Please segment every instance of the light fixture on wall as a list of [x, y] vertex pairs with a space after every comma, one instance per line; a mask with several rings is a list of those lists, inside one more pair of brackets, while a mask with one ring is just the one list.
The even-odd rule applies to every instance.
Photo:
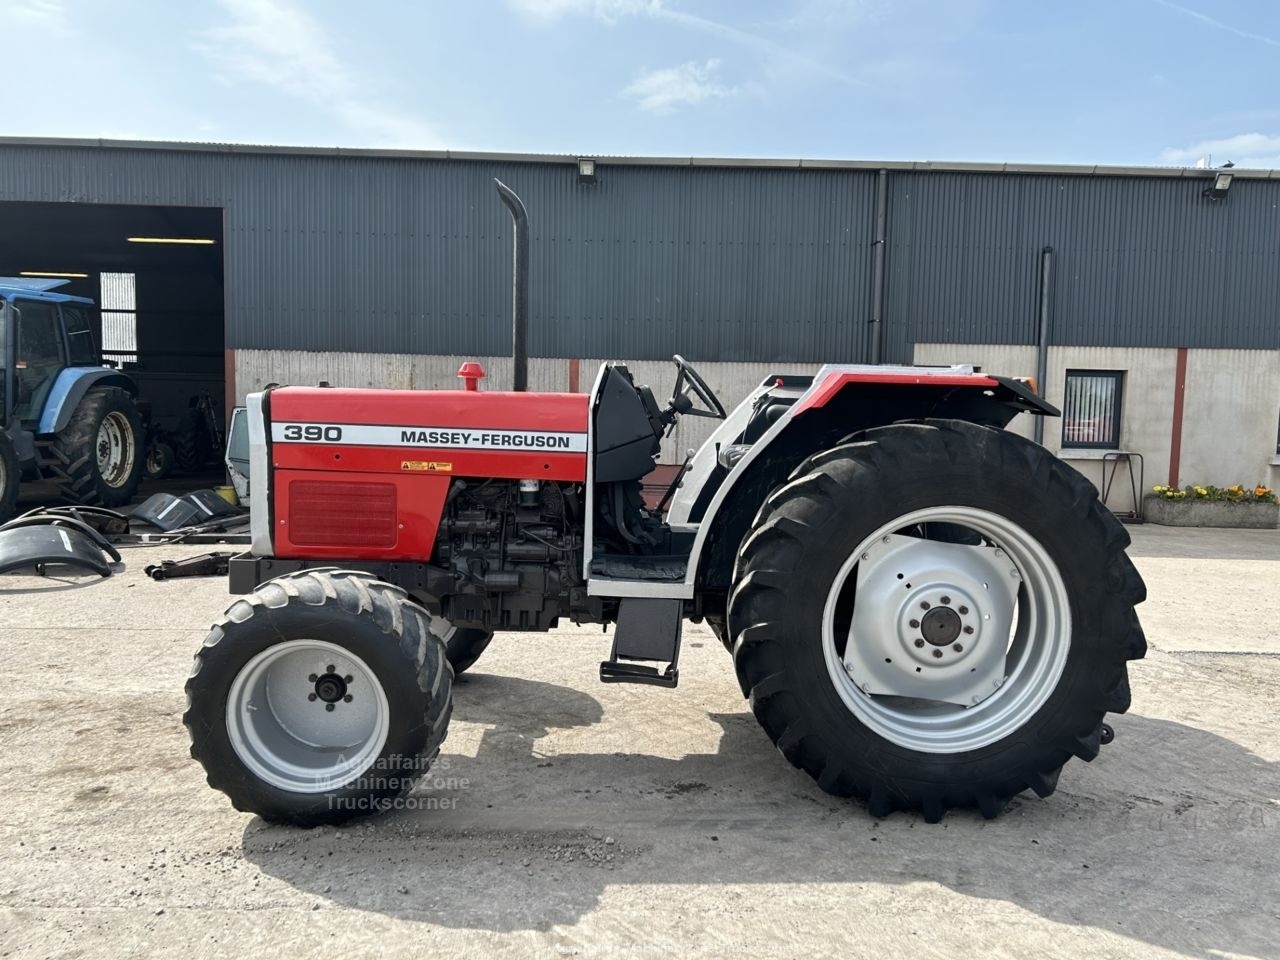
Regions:
[[28, 277], [59, 278], [78, 279], [83, 279], [88, 277], [88, 273], [74, 272], [34, 271], [21, 271], [19, 276]]
[[593, 184], [597, 182], [597, 164], [595, 158], [579, 158], [577, 161], [579, 183]]
[[216, 241], [212, 239], [204, 238], [176, 237], [128, 237], [127, 241], [131, 243], [166, 244], [195, 245], [213, 245]]
[[1202, 196], [1215, 200], [1219, 200], [1226, 197], [1231, 185], [1234, 174], [1227, 172], [1218, 172], [1215, 175], [1211, 186], [1202, 191]]

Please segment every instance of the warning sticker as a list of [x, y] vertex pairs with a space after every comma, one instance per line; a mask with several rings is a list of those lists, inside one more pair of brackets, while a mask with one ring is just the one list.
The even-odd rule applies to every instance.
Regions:
[[450, 472], [454, 469], [452, 462], [432, 461], [402, 461], [401, 469], [407, 471], [444, 472]]

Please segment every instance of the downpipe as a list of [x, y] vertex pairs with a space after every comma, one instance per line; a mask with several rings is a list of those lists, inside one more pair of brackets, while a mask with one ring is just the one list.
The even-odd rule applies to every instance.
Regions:
[[529, 253], [528, 218], [526, 207], [518, 195], [509, 187], [495, 177], [494, 184], [512, 219], [514, 231], [513, 248], [513, 311], [512, 328], [513, 390], [519, 392], [527, 391], [528, 352], [527, 337], [529, 294]]
[[882, 325], [885, 293], [885, 261], [887, 238], [888, 169], [881, 169], [878, 173], [876, 187], [876, 208], [872, 254], [872, 301], [868, 335], [870, 351], [870, 363], [881, 364], [883, 345]]
[[[1041, 269], [1039, 299], [1039, 330], [1038, 337], [1036, 383], [1041, 397], [1047, 397], [1047, 365], [1051, 331], [1052, 304], [1051, 293], [1053, 258], [1054, 250], [1050, 245], [1041, 250]], [[1034, 421], [1034, 439], [1037, 444], [1043, 445], [1044, 435], [1044, 416], [1035, 416]]]

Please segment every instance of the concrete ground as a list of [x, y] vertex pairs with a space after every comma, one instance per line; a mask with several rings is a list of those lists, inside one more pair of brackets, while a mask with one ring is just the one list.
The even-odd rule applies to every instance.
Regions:
[[149, 582], [141, 567], [206, 548], [131, 548], [125, 573], [105, 582], [0, 577], [0, 955], [30, 957], [376, 956], [699, 957], [1280, 957], [1280, 740], [1276, 736], [1280, 681], [1280, 533], [1194, 530], [1135, 527], [1133, 553], [1151, 591], [1142, 613], [1152, 652], [1133, 667], [1134, 712], [1114, 720], [1117, 738], [1092, 765], [1071, 761], [1053, 798], [1019, 796], [996, 822], [956, 812], [934, 827], [906, 814], [875, 821], [861, 807], [829, 798], [782, 760], [747, 712], [723, 650], [704, 627], [688, 630], [679, 690], [599, 685], [595, 673], [609, 640], [591, 628], [500, 638], [456, 690], [456, 712], [440, 765], [414, 795], [423, 807], [338, 829], [286, 830], [234, 811], [187, 755], [182, 684], [208, 624], [228, 602], [221, 579]]

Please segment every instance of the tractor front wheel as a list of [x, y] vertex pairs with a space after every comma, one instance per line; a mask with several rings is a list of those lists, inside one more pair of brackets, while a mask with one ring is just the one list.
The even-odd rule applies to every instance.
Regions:
[[436, 758], [451, 714], [451, 675], [442, 640], [431, 631], [431, 616], [398, 588], [354, 571], [299, 572], [264, 583], [252, 594], [235, 602], [205, 640], [186, 685], [188, 708], [183, 718], [192, 739], [191, 755], [203, 765], [210, 785], [227, 794], [235, 808], [273, 821], [306, 826], [335, 823], [396, 808]]
[[492, 631], [481, 628], [458, 627], [453, 629], [446, 642], [447, 657], [455, 675], [460, 674], [474, 665], [494, 637]]
[[830, 793], [863, 798], [877, 816], [899, 809], [920, 810], [931, 823], [953, 807], [975, 807], [995, 817], [1013, 795], [1030, 788], [1043, 797], [1053, 792], [1062, 765], [1073, 755], [1087, 761], [1097, 756], [1104, 715], [1129, 708], [1128, 660], [1142, 657], [1146, 642], [1133, 608], [1145, 595], [1141, 579], [1123, 551], [1130, 539], [1085, 478], [1040, 447], [1013, 434], [951, 420], [875, 428], [812, 458], [768, 498], [741, 550], [728, 616], [737, 674], [758, 721], [786, 757]]
[[136, 493], [144, 468], [142, 419], [129, 393], [120, 387], [97, 387], [89, 390], [80, 402], [67, 426], [50, 439], [38, 442], [42, 475], [56, 483], [62, 496], [72, 503], [118, 507], [128, 504]]

